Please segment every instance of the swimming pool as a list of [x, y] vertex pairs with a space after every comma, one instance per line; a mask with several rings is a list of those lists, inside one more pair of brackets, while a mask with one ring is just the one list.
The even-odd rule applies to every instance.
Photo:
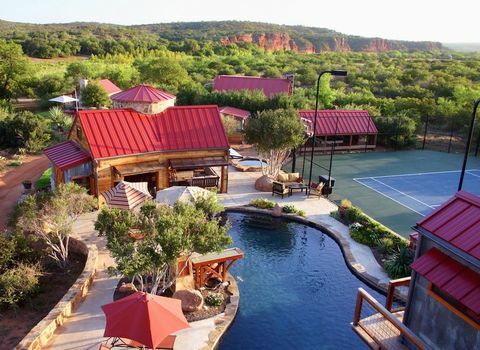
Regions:
[[240, 247], [245, 253], [245, 258], [234, 265], [230, 271], [237, 281], [240, 292], [240, 306], [235, 320], [219, 345], [219, 349], [367, 349], [366, 345], [361, 341], [351, 329], [350, 324], [353, 318], [358, 287], [362, 287], [383, 303], [385, 298], [364, 284], [348, 270], [339, 247], [329, 236], [316, 229], [301, 224], [259, 215], [247, 215], [239, 213], [227, 213], [232, 225], [230, 232], [236, 247]]

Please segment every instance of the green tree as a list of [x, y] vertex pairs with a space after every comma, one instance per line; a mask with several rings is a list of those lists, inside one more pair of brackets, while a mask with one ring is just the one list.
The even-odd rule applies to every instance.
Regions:
[[107, 107], [111, 105], [111, 101], [106, 90], [98, 84], [94, 82], [90, 82], [81, 92], [81, 101], [83, 106], [94, 107], [98, 108], [103, 107]]
[[28, 59], [23, 55], [22, 46], [0, 39], [0, 99], [10, 99], [17, 96], [22, 90], [25, 82], [29, 76], [30, 70], [30, 65]]
[[44, 119], [28, 111], [18, 112], [4, 112], [0, 113], [0, 147], [6, 148], [10, 147], [25, 148], [30, 152], [35, 153], [43, 150], [50, 142], [50, 137], [51, 137], [49, 125]]
[[144, 204], [137, 215], [117, 209], [102, 209], [98, 216], [95, 226], [101, 236], [105, 236], [107, 240], [107, 246], [117, 265], [116, 270], [123, 275], [138, 281], [142, 290], [146, 289], [143, 281], [151, 277], [153, 284], [149, 292], [153, 294], [161, 294], [173, 284], [183, 269], [177, 270], [177, 259], [182, 255], [189, 257], [193, 252], [204, 253], [221, 250], [233, 242], [227, 232], [228, 227], [220, 225], [220, 218], [206, 217], [204, 209], [213, 207], [204, 203], [198, 208], [194, 205], [177, 203], [172, 207], [150, 203]]
[[142, 82], [157, 85], [165, 89], [177, 91], [180, 86], [186, 84], [189, 80], [188, 73], [176, 59], [168, 57], [158, 57], [156, 58], [152, 58], [140, 60], [136, 62], [136, 66], [140, 74], [140, 78]]
[[305, 142], [305, 126], [300, 120], [295, 110], [277, 109], [279, 110], [267, 110], [259, 112], [252, 117], [248, 119], [245, 128], [246, 142], [254, 145], [260, 156], [267, 161], [267, 166], [262, 168], [264, 175], [268, 175], [276, 178], [283, 165], [284, 165], [292, 149], [301, 145]]
[[18, 220], [15, 227], [24, 231], [33, 233], [40, 237], [48, 247], [48, 255], [62, 268], [66, 268], [68, 261], [70, 236], [72, 232], [73, 223], [77, 220], [80, 215], [94, 209], [96, 205], [96, 201], [94, 197], [88, 195], [85, 189], [73, 183], [59, 185], [52, 193], [39, 193], [29, 196], [20, 204], [18, 209], [19, 213]]

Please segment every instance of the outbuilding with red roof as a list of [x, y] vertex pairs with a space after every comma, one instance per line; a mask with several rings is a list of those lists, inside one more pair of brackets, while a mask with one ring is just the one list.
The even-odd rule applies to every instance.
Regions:
[[243, 132], [245, 124], [246, 119], [250, 117], [251, 113], [249, 111], [233, 107], [228, 106], [224, 106], [219, 109], [229, 141], [232, 144], [242, 144], [244, 137]]
[[[353, 328], [361, 338], [374, 348], [393, 349], [439, 349], [446, 350], [469, 349], [479, 349], [480, 339], [480, 197], [467, 192], [459, 191], [450, 199], [421, 220], [413, 228], [418, 232], [411, 277], [390, 281], [385, 308], [379, 307], [379, 303], [370, 296], [366, 296], [364, 291], [359, 291], [353, 324]], [[405, 308], [399, 308], [392, 303], [396, 286], [408, 286], [409, 290]], [[377, 311], [376, 315], [367, 314], [365, 318], [360, 319], [364, 298], [370, 298], [369, 302]], [[405, 260], [408, 256], [401, 252], [398, 259]]]
[[414, 228], [419, 233], [415, 260], [411, 266], [413, 271], [410, 286], [411, 290], [404, 322], [411, 330], [433, 348], [444, 349], [474, 349], [479, 345], [480, 335], [480, 197], [461, 191], [419, 222]]
[[156, 88], [149, 85], [142, 84], [115, 94], [110, 97], [113, 103], [113, 108], [118, 109], [127, 108], [131, 108], [141, 113], [148, 114], [153, 114], [160, 113], [169, 107], [174, 106], [177, 97], [174, 95]]
[[120, 88], [111, 81], [108, 79], [102, 79], [98, 81], [98, 83], [99, 85], [104, 88], [104, 89], [110, 97], [111, 96], [122, 91], [122, 89]]
[[[368, 111], [362, 110], [317, 110], [317, 121], [315, 129], [316, 141], [316, 145], [315, 150], [322, 151], [330, 150], [332, 141], [336, 143], [335, 149], [338, 151], [351, 150], [370, 150], [375, 149], [378, 131], [374, 122]], [[301, 110], [298, 115], [305, 121], [308, 126], [309, 131], [313, 132], [315, 117], [315, 110]]]
[[78, 112], [69, 135], [69, 141], [48, 148], [44, 151], [52, 163], [55, 184], [73, 181], [88, 184], [91, 193], [97, 195], [113, 187], [120, 181], [137, 182], [148, 182], [151, 191], [175, 185], [191, 185], [205, 187], [218, 187], [221, 192], [227, 191], [229, 145], [217, 106], [213, 105], [204, 106], [176, 106], [167, 108], [163, 112], [151, 115], [140, 113], [132, 109], [84, 110]]

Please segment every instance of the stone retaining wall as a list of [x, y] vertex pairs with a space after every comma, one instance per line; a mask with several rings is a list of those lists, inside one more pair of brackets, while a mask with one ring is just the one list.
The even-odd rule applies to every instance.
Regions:
[[239, 305], [240, 297], [237, 284], [234, 278], [229, 273], [227, 276], [227, 280], [230, 284], [228, 290], [231, 294], [229, 303], [226, 306], [223, 316], [215, 319], [215, 329], [210, 332], [208, 337], [209, 339], [206, 346], [200, 350], [207, 350], [216, 349], [221, 339], [233, 322], [236, 316], [238, 309]]
[[63, 297], [45, 317], [20, 341], [15, 348], [18, 350], [38, 350], [43, 348], [49, 341], [57, 328], [63, 324], [66, 320], [75, 310], [79, 304], [83, 301], [93, 282], [96, 270], [98, 251], [95, 245], [87, 245], [81, 241], [70, 238], [70, 251], [82, 254], [87, 256], [85, 266], [83, 271], [74, 283]]

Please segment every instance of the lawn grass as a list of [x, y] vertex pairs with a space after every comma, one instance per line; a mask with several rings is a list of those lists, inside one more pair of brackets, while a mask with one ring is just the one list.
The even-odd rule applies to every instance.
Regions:
[[37, 190], [41, 190], [46, 188], [50, 186], [50, 178], [52, 173], [52, 169], [50, 168], [48, 168], [37, 181], [35, 185], [35, 187]]
[[[352, 178], [425, 172], [460, 170], [463, 158], [463, 154], [452, 154], [427, 150], [413, 150], [411, 151], [356, 153], [357, 154], [336, 154], [333, 159], [332, 174], [336, 181], [333, 193], [329, 198], [338, 203], [344, 198], [348, 198], [356, 206], [360, 207], [365, 213], [406, 238], [413, 230], [411, 229], [422, 216], [356, 182]], [[314, 157], [314, 162], [328, 169], [329, 155], [319, 155]], [[480, 157], [476, 158], [472, 156], [469, 158], [468, 169], [480, 169]], [[314, 165], [313, 170], [313, 181], [317, 182], [319, 174], [328, 174], [329, 171]], [[308, 181], [310, 164], [307, 157], [305, 164], [304, 178]], [[296, 171], [302, 173], [303, 157], [297, 158]], [[291, 164], [287, 164], [284, 169], [291, 171]]]

